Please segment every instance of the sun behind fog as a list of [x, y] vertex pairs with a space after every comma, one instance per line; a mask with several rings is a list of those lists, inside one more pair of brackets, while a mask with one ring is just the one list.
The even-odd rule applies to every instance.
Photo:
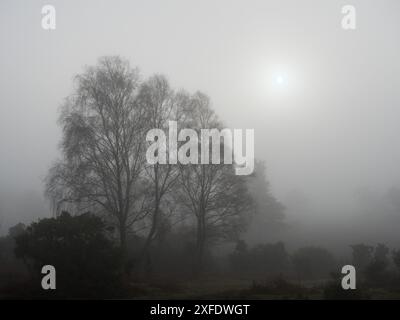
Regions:
[[283, 86], [286, 85], [287, 81], [287, 78], [283, 75], [280, 74], [275, 76], [275, 84], [279, 86]]

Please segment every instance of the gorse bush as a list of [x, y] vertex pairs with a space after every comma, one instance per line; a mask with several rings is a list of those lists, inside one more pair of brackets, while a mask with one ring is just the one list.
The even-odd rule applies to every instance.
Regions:
[[64, 212], [57, 218], [43, 219], [28, 226], [25, 231], [16, 237], [16, 244], [15, 253], [17, 257], [22, 259], [32, 274], [34, 281], [39, 281], [40, 272], [43, 265], [52, 265], [56, 268], [57, 278], [57, 290], [48, 293], [52, 295], [72, 297], [112, 296], [119, 287], [119, 277], [121, 265], [120, 252], [107, 236], [106, 226], [102, 219], [88, 212], [76, 217]]
[[230, 261], [233, 269], [238, 272], [261, 276], [278, 275], [287, 271], [289, 263], [289, 256], [283, 243], [279, 242], [271, 244], [260, 244], [250, 249], [247, 248], [247, 244], [241, 239], [237, 244], [235, 251], [230, 256]]
[[304, 247], [299, 249], [293, 254], [292, 258], [292, 262], [296, 273], [299, 278], [304, 279], [321, 279], [325, 278], [333, 271], [337, 268], [337, 264], [333, 256], [330, 252], [323, 248], [315, 247]]

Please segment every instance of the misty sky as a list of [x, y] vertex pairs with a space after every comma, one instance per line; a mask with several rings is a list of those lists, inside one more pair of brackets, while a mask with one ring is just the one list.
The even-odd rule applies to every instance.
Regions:
[[[290, 190], [301, 190], [320, 209], [320, 215], [329, 214], [329, 208], [346, 208], [354, 197], [355, 190], [365, 187], [381, 192], [394, 185], [400, 185], [400, 149], [398, 145], [400, 134], [400, 61], [400, 2], [396, 0], [374, 1], [278, 1], [258, 0], [242, 1], [222, 0], [181, 1], [149, 0], [144, 1], [0, 0], [0, 212], [7, 227], [21, 220], [28, 221], [37, 215], [46, 216], [50, 214], [43, 200], [43, 180], [50, 165], [60, 155], [57, 147], [62, 133], [57, 124], [59, 106], [72, 91], [72, 77], [82, 71], [85, 65], [93, 65], [101, 55], [121, 55], [140, 68], [143, 78], [155, 73], [165, 74], [175, 89], [202, 90], [211, 97], [215, 109], [226, 125], [235, 128], [255, 128], [255, 156], [266, 161], [273, 193], [282, 201]], [[341, 7], [346, 4], [355, 5], [357, 12], [357, 30], [345, 32], [341, 27]], [[46, 4], [54, 4], [57, 14], [57, 30], [47, 32], [41, 28], [41, 7]], [[285, 77], [285, 88], [277, 88], [272, 79], [282, 73]]]

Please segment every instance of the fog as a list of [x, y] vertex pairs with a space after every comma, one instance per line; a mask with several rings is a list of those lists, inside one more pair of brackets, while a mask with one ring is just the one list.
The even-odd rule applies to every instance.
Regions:
[[[57, 11], [57, 28], [53, 31], [44, 31], [41, 26], [41, 9], [48, 1], [3, 0], [0, 4], [0, 178], [0, 216], [3, 234], [13, 225], [20, 221], [28, 223], [37, 218], [52, 216], [43, 194], [43, 180], [53, 161], [60, 157], [58, 146], [62, 132], [57, 123], [60, 106], [73, 89], [73, 77], [82, 72], [85, 65], [94, 65], [100, 56], [119, 55], [129, 60], [132, 66], [138, 66], [144, 79], [154, 73], [165, 74], [174, 88], [184, 88], [190, 91], [200, 90], [210, 96], [214, 109], [229, 128], [255, 128], [255, 156], [266, 163], [267, 175], [273, 195], [285, 205], [285, 226], [281, 231], [268, 234], [255, 232], [247, 236], [256, 242], [282, 240], [293, 247], [315, 243], [335, 249], [347, 250], [349, 243], [360, 242], [399, 244], [396, 229], [399, 215], [386, 197], [390, 189], [400, 185], [398, 138], [400, 134], [399, 55], [400, 5], [398, 1], [351, 1], [357, 10], [357, 30], [345, 31], [341, 27], [343, 1], [208, 1], [51, 1]], [[283, 92], [270, 85], [278, 72], [284, 72], [288, 84]]]

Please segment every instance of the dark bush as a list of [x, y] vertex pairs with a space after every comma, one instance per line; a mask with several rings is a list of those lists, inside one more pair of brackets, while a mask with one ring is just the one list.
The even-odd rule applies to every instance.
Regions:
[[366, 279], [373, 283], [379, 283], [383, 284], [386, 277], [386, 271], [389, 264], [389, 260], [388, 256], [389, 252], [389, 248], [382, 244], [378, 244], [375, 249], [373, 258], [371, 262], [366, 266], [365, 271]]
[[298, 249], [293, 255], [292, 258], [293, 265], [296, 272], [298, 276], [302, 279], [321, 279], [325, 278], [333, 271], [337, 268], [337, 264], [334, 258], [329, 251], [325, 249], [317, 247], [306, 247]]
[[[46, 293], [51, 296], [60, 297], [86, 298], [95, 297], [113, 297], [120, 288], [120, 251], [114, 247], [113, 242], [106, 236], [106, 226], [100, 217], [88, 213], [77, 216], [72, 216], [65, 212], [57, 218], [44, 219], [32, 224], [21, 234], [16, 237], [16, 243], [15, 254], [25, 262], [33, 277], [33, 288], [38, 288], [40, 294]], [[41, 291], [40, 285], [41, 269], [44, 265], [52, 265], [56, 268], [57, 290]]]
[[372, 256], [374, 249], [373, 247], [368, 245], [362, 244], [357, 244], [355, 245], [351, 245], [352, 251], [353, 264], [356, 268], [359, 271], [364, 272], [366, 268], [370, 263], [372, 260]]
[[230, 256], [230, 261], [232, 266], [235, 271], [243, 273], [248, 273], [252, 275], [265, 277], [272, 276], [276, 276], [287, 271], [289, 262], [289, 256], [283, 243], [279, 242], [272, 244], [260, 244], [248, 250], [246, 243], [243, 241], [239, 241], [234, 252]]

